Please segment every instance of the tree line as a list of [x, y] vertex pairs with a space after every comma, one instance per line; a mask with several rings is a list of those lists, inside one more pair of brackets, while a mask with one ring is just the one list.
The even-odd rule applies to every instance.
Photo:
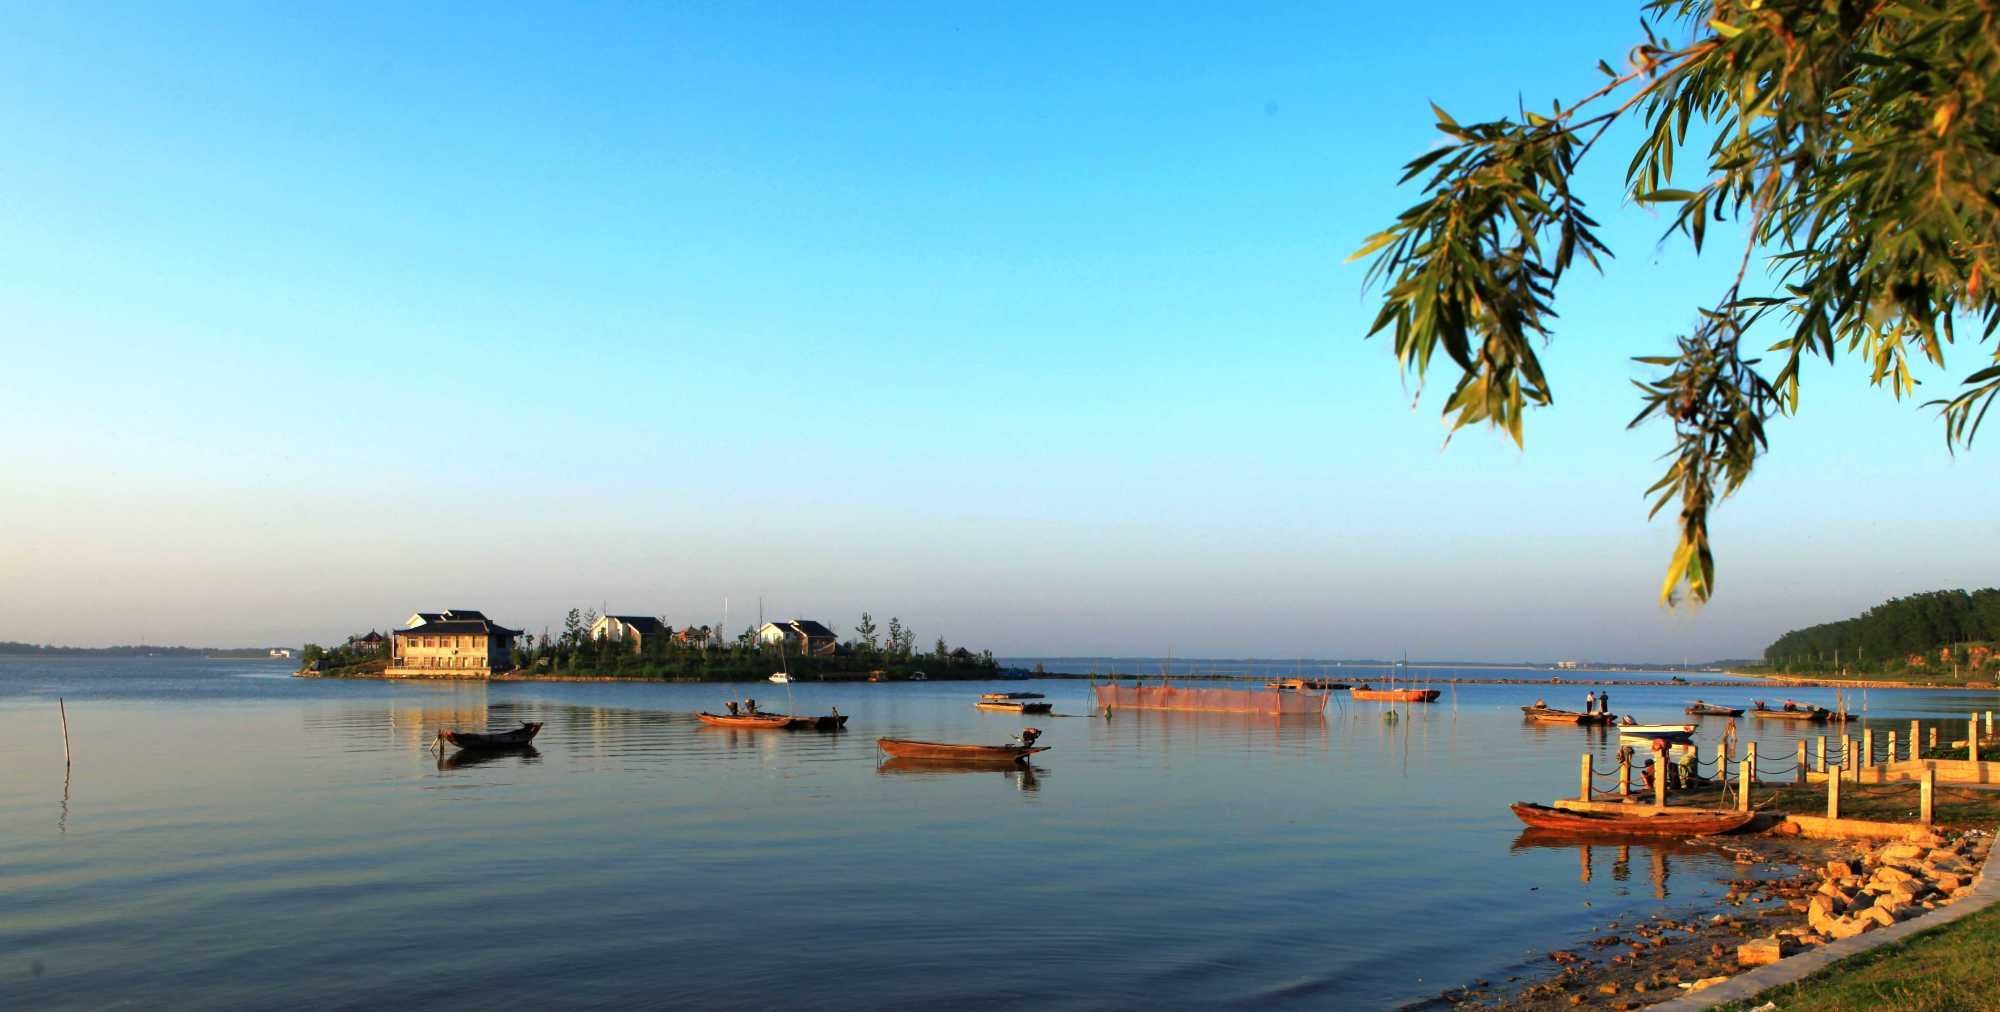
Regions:
[[515, 669], [534, 673], [695, 680], [728, 680], [746, 677], [761, 678], [783, 669], [797, 677], [854, 676], [877, 673], [888, 678], [906, 678], [920, 671], [928, 678], [989, 678], [999, 667], [991, 652], [952, 646], [940, 635], [928, 653], [916, 649], [916, 633], [893, 616], [883, 631], [869, 613], [864, 612], [851, 637], [837, 643], [832, 655], [802, 655], [795, 646], [763, 643], [752, 625], [730, 639], [706, 627], [690, 627], [691, 637], [677, 637], [675, 627], [661, 619], [662, 631], [642, 636], [636, 642], [594, 638], [591, 631], [600, 616], [592, 609], [569, 609], [559, 633], [523, 634], [516, 643], [511, 657]]
[[2000, 589], [1987, 588], [1978, 590], [1941, 590], [1890, 599], [1853, 618], [1792, 630], [1781, 636], [1764, 651], [1765, 661], [1780, 671], [1825, 671], [1846, 668], [1857, 671], [1874, 672], [1966, 664], [1976, 668], [1992, 662], [1995, 656], [1988, 645], [2000, 639]]

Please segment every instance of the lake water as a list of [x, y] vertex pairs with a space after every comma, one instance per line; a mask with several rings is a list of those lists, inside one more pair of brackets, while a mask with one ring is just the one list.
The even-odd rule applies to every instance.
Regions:
[[[1580, 687], [1466, 686], [1388, 723], [1382, 706], [1337, 699], [1322, 721], [1120, 711], [1112, 718], [1034, 717], [1050, 747], [1031, 771], [907, 772], [877, 760], [876, 735], [1001, 743], [1025, 721], [970, 707], [983, 689], [1045, 691], [1061, 715], [1091, 712], [1083, 682], [692, 685], [579, 683], [407, 684], [290, 679], [283, 664], [192, 659], [0, 658], [0, 1006], [11, 1008], [467, 1007], [524, 991], [534, 1007], [663, 1005], [714, 1008], [890, 1009], [955, 1006], [1051, 1009], [1395, 1007], [1473, 980], [1541, 971], [1548, 949], [1576, 944], [1612, 917], [1688, 908], [1720, 893], [1735, 869], [1706, 851], [1521, 846], [1507, 802], [1573, 793], [1581, 751], [1608, 765], [1617, 740], [1600, 732], [1524, 725], [1516, 708], [1538, 696], [1581, 709]], [[700, 725], [690, 713], [748, 693], [769, 709], [852, 714], [843, 734], [726, 731]], [[439, 727], [500, 727], [545, 720], [536, 753], [444, 765], [423, 747]], [[1994, 706], [1992, 694], [1873, 691], [1867, 701], [1884, 728]], [[1693, 695], [1744, 705], [1749, 690], [1616, 687], [1617, 710], [1670, 720]], [[1789, 730], [1742, 722], [1766, 756], [1791, 756]], [[75, 764], [65, 776], [56, 696], [66, 697]], [[1831, 690], [1791, 690], [1793, 697], [1832, 703]]]

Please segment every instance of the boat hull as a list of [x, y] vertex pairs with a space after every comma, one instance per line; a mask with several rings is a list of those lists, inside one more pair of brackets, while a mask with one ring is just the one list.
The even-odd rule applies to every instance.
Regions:
[[878, 738], [878, 747], [883, 753], [896, 758], [964, 762], [1023, 762], [1031, 755], [1049, 750], [1049, 746], [994, 746], [939, 743], [887, 738]]
[[743, 729], [772, 730], [838, 730], [844, 728], [849, 715], [835, 714], [816, 716], [796, 716], [783, 714], [761, 713], [754, 715], [744, 715], [715, 714], [704, 711], [696, 714], [697, 718], [707, 725]]
[[1788, 720], [1811, 723], [1823, 723], [1831, 720], [1832, 712], [1827, 710], [1786, 710], [1752, 709], [1749, 714], [1758, 719]]
[[1689, 706], [1684, 711], [1687, 715], [1700, 717], [1705, 716], [1738, 717], [1744, 715], [1745, 710], [1740, 708], [1712, 707], [1701, 707]]
[[1525, 718], [1536, 722], [1588, 726], [1610, 724], [1614, 716], [1607, 713], [1584, 713], [1541, 707], [1521, 706]]
[[539, 722], [524, 722], [520, 729], [505, 732], [487, 733], [440, 731], [439, 737], [460, 749], [473, 750], [516, 748], [530, 744], [544, 725]]
[[1654, 836], [1701, 836], [1732, 832], [1745, 826], [1755, 817], [1755, 813], [1710, 811], [1618, 814], [1570, 811], [1522, 801], [1511, 806], [1516, 817], [1532, 829], [1589, 835]]
[[1006, 712], [1015, 712], [1025, 714], [1047, 714], [1052, 712], [1052, 704], [1045, 702], [1014, 700], [994, 700], [982, 699], [974, 704], [976, 708], [987, 711]]
[[1440, 695], [1440, 690], [1432, 689], [1375, 689], [1366, 685], [1349, 689], [1353, 699], [1364, 701], [1411, 702], [1427, 703], [1436, 701]]
[[1093, 686], [1098, 704], [1107, 709], [1126, 709], [1248, 713], [1271, 715], [1322, 715], [1330, 697], [1322, 693], [1198, 687], [1167, 685], [1136, 686], [1107, 683]]

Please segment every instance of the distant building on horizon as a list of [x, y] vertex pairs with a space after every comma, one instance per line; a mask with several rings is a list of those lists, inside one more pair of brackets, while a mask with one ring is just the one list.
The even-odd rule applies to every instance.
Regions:
[[816, 620], [795, 619], [784, 622], [767, 622], [757, 630], [758, 641], [767, 645], [784, 645], [806, 655], [832, 655], [836, 649], [839, 637], [831, 630]]
[[489, 678], [494, 671], [510, 669], [513, 641], [520, 631], [499, 626], [475, 610], [450, 610], [432, 613], [413, 613], [409, 627], [392, 633], [392, 653], [385, 673], [386, 677]]
[[642, 650], [647, 639], [671, 635], [671, 629], [659, 619], [648, 616], [621, 616], [605, 615], [599, 617], [593, 624], [590, 630], [591, 639], [601, 641], [630, 642], [635, 652]]

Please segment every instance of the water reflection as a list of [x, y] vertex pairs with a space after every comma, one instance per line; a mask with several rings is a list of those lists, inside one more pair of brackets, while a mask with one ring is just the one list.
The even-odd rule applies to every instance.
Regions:
[[1039, 790], [1041, 776], [1047, 772], [1045, 768], [1009, 760], [973, 761], [940, 760], [900, 757], [895, 757], [879, 762], [876, 768], [878, 775], [889, 776], [897, 775], [946, 776], [958, 774], [997, 773], [1013, 783], [1018, 790], [1030, 792]]
[[1649, 840], [1639, 843], [1627, 837], [1582, 835], [1555, 831], [1530, 829], [1519, 834], [1509, 848], [1514, 852], [1530, 849], [1555, 849], [1576, 848], [1578, 855], [1580, 884], [1590, 884], [1600, 852], [1609, 852], [1612, 880], [1623, 883], [1629, 880], [1632, 850], [1643, 851], [1649, 865], [1649, 875], [1654, 899], [1666, 900], [1671, 894], [1668, 884], [1672, 873], [1669, 855], [1714, 859], [1714, 848], [1697, 843], [1667, 840]]
[[541, 753], [532, 745], [521, 745], [486, 749], [462, 750], [438, 756], [438, 769], [442, 771], [464, 769], [494, 763], [502, 759], [516, 760], [519, 765], [533, 764], [541, 759]]

